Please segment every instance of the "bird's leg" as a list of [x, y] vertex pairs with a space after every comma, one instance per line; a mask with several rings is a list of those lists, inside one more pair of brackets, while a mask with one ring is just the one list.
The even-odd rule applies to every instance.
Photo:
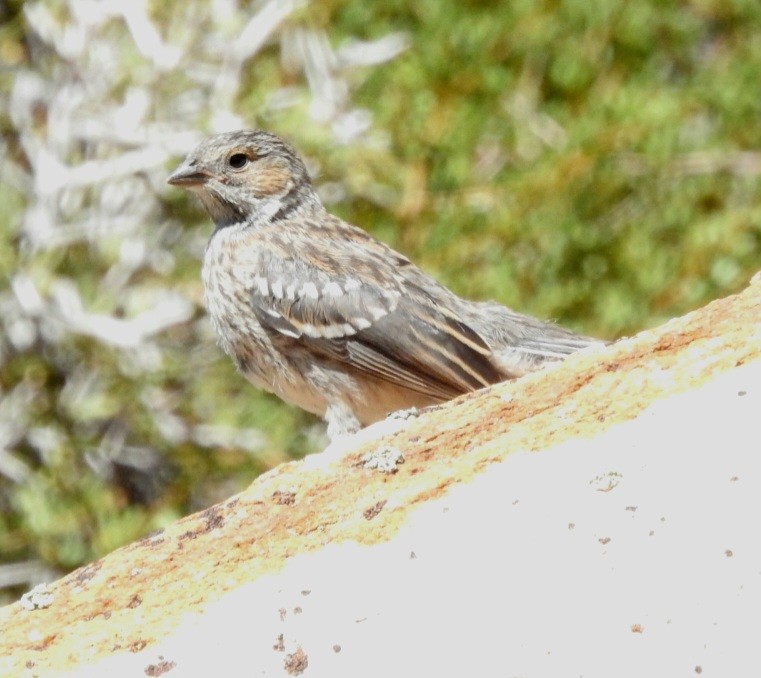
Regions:
[[330, 440], [335, 441], [338, 437], [353, 434], [362, 428], [361, 424], [350, 407], [341, 402], [333, 402], [328, 405], [324, 417], [327, 424], [327, 433]]

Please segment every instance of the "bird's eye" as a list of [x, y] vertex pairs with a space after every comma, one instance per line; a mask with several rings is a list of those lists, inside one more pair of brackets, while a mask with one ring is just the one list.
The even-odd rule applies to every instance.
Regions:
[[246, 154], [242, 153], [233, 153], [228, 159], [228, 165], [234, 169], [241, 169], [245, 167], [249, 162], [249, 158]]

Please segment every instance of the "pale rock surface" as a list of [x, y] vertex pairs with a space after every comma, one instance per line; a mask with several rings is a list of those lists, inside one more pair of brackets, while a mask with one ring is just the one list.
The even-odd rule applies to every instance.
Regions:
[[695, 391], [678, 394], [654, 404], [634, 420], [614, 426], [592, 440], [573, 440], [541, 453], [513, 453], [469, 483], [457, 486], [446, 497], [424, 504], [391, 541], [369, 547], [346, 542], [293, 558], [279, 574], [267, 576], [224, 596], [199, 617], [189, 616], [172, 638], [136, 655], [122, 655], [73, 674], [79, 676], [140, 675], [147, 665], [176, 662], [168, 675], [287, 676], [286, 656], [300, 648], [308, 663], [303, 675], [341, 677], [501, 675], [545, 677], [738, 676], [761, 675], [759, 644], [761, 634], [761, 360], [723, 374]]

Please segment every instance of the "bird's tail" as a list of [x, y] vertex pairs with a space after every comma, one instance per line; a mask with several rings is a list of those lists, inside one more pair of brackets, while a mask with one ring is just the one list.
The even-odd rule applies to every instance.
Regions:
[[463, 310], [463, 315], [468, 318], [470, 324], [483, 338], [493, 350], [494, 361], [507, 378], [517, 377], [540, 369], [548, 362], [560, 360], [577, 351], [590, 346], [602, 346], [606, 343], [600, 340], [576, 334], [559, 326], [517, 313], [494, 302], [467, 302], [467, 308]]

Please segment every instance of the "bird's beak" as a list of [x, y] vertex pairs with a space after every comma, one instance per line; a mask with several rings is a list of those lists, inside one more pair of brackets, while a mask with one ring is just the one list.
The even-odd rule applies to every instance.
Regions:
[[194, 161], [186, 160], [176, 168], [167, 178], [167, 183], [176, 186], [191, 188], [202, 185], [212, 176], [207, 172], [197, 167]]

